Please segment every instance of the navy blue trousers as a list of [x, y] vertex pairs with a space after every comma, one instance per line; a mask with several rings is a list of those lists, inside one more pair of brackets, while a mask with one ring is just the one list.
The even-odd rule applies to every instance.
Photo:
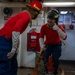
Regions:
[[0, 36], [0, 75], [17, 75], [17, 54], [14, 55], [12, 59], [8, 59], [7, 54], [7, 53], [11, 51], [12, 47], [12, 39], [11, 38], [7, 39], [6, 40], [5, 36]]
[[54, 72], [57, 73], [59, 64], [59, 58], [61, 55], [61, 42], [58, 43], [53, 45], [54, 44], [47, 44], [46, 47], [47, 48], [44, 53], [44, 61], [45, 69], [46, 73], [47, 71], [46, 65], [49, 57], [50, 56], [52, 55], [54, 63]]

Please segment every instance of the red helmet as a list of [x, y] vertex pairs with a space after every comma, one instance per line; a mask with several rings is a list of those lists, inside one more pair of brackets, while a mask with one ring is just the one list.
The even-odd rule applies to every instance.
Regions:
[[38, 11], [42, 10], [42, 6], [41, 2], [37, 1], [32, 1], [28, 6]]

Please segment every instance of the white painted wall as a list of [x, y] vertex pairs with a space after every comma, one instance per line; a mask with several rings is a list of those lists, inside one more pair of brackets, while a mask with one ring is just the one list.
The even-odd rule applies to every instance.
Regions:
[[[67, 35], [67, 39], [65, 40], [66, 46], [62, 46], [62, 55], [60, 59], [65, 60], [74, 60], [75, 62], [75, 30], [66, 30]], [[74, 25], [74, 27], [75, 27], [75, 26]]]

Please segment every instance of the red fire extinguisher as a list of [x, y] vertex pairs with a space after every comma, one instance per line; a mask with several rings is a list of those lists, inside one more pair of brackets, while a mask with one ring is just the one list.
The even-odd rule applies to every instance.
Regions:
[[36, 28], [34, 28], [30, 30], [28, 34], [27, 32], [27, 51], [29, 51], [40, 52], [39, 37], [39, 34], [36, 30]]
[[29, 43], [30, 49], [35, 50], [37, 45], [37, 32], [36, 31], [32, 31], [30, 34], [30, 42]]

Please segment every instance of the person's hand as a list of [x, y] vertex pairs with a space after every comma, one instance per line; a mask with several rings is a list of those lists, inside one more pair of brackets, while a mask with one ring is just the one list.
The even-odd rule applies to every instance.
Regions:
[[53, 30], [59, 31], [60, 28], [55, 24], [53, 27]]
[[41, 50], [46, 50], [46, 47], [44, 43], [44, 39], [42, 38], [40, 38], [39, 41]]
[[8, 59], [11, 59], [14, 55], [16, 51], [14, 50], [10, 50], [12, 51], [7, 54]]
[[43, 45], [40, 50], [40, 54], [43, 50], [44, 52], [46, 49], [45, 45]]
[[41, 46], [41, 50], [45, 50], [44, 51], [46, 50], [46, 46], [44, 44]]
[[53, 30], [56, 30], [61, 39], [64, 39], [62, 40], [66, 39], [67, 36], [65, 32], [63, 32], [56, 24], [53, 26]]

